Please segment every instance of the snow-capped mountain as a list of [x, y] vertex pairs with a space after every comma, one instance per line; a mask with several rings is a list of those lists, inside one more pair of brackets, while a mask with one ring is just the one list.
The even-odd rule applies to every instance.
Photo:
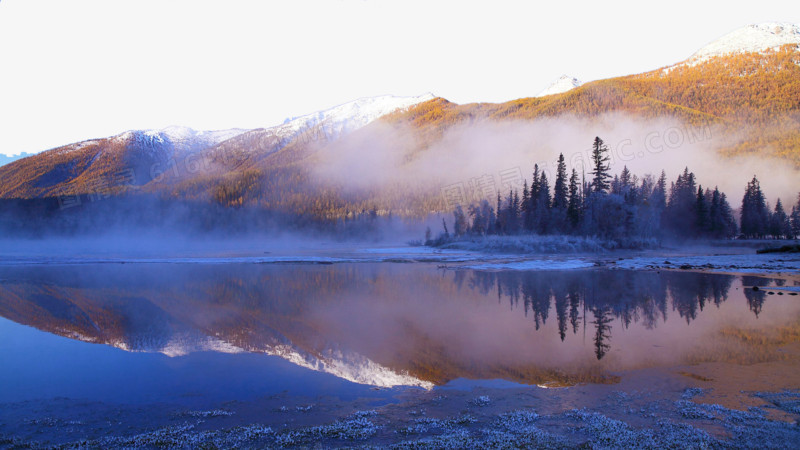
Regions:
[[166, 333], [158, 336], [141, 335], [118, 337], [106, 340], [96, 335], [86, 335], [64, 328], [56, 328], [51, 331], [59, 335], [85, 342], [106, 344], [128, 352], [159, 353], [169, 357], [178, 357], [198, 352], [214, 352], [231, 354], [249, 352], [261, 353], [279, 357], [295, 365], [319, 372], [326, 373], [356, 383], [383, 387], [416, 386], [431, 390], [434, 386], [432, 382], [419, 379], [406, 373], [399, 373], [372, 360], [356, 352], [327, 349], [317, 356], [296, 347], [286, 338], [283, 343], [261, 346], [249, 346], [245, 349], [217, 337], [204, 335], [196, 331], [184, 331], [173, 334]]
[[[598, 116], [610, 112], [623, 112], [650, 118], [665, 115], [692, 122], [709, 118], [720, 119], [738, 127], [744, 117], [775, 125], [775, 129], [755, 128], [748, 132], [747, 142], [759, 143], [749, 146], [771, 156], [779, 151], [798, 162], [795, 127], [777, 127], [787, 117], [796, 117], [797, 107], [784, 99], [797, 97], [797, 85], [786, 81], [797, 78], [794, 54], [800, 54], [800, 25], [787, 23], [767, 23], [742, 27], [701, 48], [687, 60], [649, 72], [583, 83], [571, 76], [562, 76], [537, 96], [563, 94], [564, 102], [550, 102], [527, 98], [499, 104], [459, 105], [427, 94], [415, 97], [382, 96], [362, 99], [303, 116], [291, 118], [275, 126], [245, 131], [201, 132], [175, 127], [159, 130], [131, 131], [110, 139], [98, 139], [65, 146], [0, 166], [0, 198], [38, 198], [76, 192], [87, 193], [90, 186], [101, 185], [132, 168], [136, 175], [136, 186], [147, 186], [147, 192], [170, 192], [171, 198], [217, 198], [223, 205], [280, 205], [293, 211], [307, 211], [307, 203], [316, 201], [312, 193], [298, 200], [287, 193], [298, 192], [308, 169], [327, 157], [338, 158], [323, 152], [329, 142], [337, 139], [337, 148], [350, 148], [349, 134], [382, 118], [419, 137], [408, 154], [418, 154], [442, 135], [442, 131], [454, 125], [471, 123], [480, 115], [497, 120], [529, 120], [556, 115]], [[750, 56], [762, 64], [744, 72], [731, 65], [730, 55], [742, 52], [761, 52]], [[237, 181], [244, 176], [283, 181], [267, 190], [255, 189], [263, 184]], [[392, 115], [394, 111], [419, 107], [417, 115]], [[765, 51], [787, 45], [799, 50], [787, 52]], [[363, 198], [343, 208], [363, 209]], [[360, 146], [357, 132], [352, 136], [354, 148]], [[715, 70], [703, 71], [697, 64], [702, 62]], [[684, 89], [700, 89], [687, 96]], [[759, 101], [744, 104], [745, 97]], [[237, 186], [254, 186], [240, 192]], [[407, 211], [406, 204], [392, 206]], [[168, 177], [161, 172], [169, 166]], [[181, 149], [192, 150], [182, 155]], [[420, 201], [419, 208], [429, 200]]]
[[191, 151], [210, 147], [248, 131], [244, 129], [234, 129], [210, 131], [198, 131], [187, 127], [171, 126], [158, 130], [130, 130], [113, 137], [112, 139], [124, 141], [129, 140], [141, 147], [168, 147], [177, 151]]
[[562, 75], [562, 76], [545, 89], [535, 96], [538, 97], [542, 97], [550, 95], [558, 94], [566, 92], [580, 86], [583, 83], [576, 78], [566, 75]]
[[408, 374], [398, 373], [369, 359], [364, 356], [354, 352], [334, 350], [325, 350], [320, 358], [289, 345], [279, 345], [265, 350], [267, 354], [278, 356], [296, 365], [316, 371], [330, 374], [355, 383], [384, 387], [405, 386], [416, 386], [431, 390], [434, 386], [432, 382], [419, 379]]
[[102, 146], [106, 140], [122, 144], [128, 144], [140, 149], [148, 149], [152, 151], [164, 150], [168, 153], [175, 151], [194, 151], [210, 147], [248, 131], [244, 129], [234, 129], [210, 131], [198, 131], [187, 127], [171, 126], [158, 130], [153, 129], [145, 130], [131, 130], [106, 138], [91, 139], [70, 144], [42, 153], [43, 154], [61, 155], [94, 146]]
[[282, 141], [286, 142], [309, 130], [317, 130], [323, 133], [326, 140], [334, 140], [346, 134], [365, 126], [383, 116], [433, 99], [434, 95], [427, 93], [419, 96], [413, 97], [382, 96], [362, 98], [325, 110], [298, 117], [286, 119], [283, 124], [270, 128]]
[[776, 49], [786, 44], [800, 45], [800, 25], [789, 23], [764, 23], [750, 25], [740, 28], [718, 39], [703, 47], [691, 56], [686, 62], [690, 64], [696, 64], [704, 62], [716, 57], [745, 52], [761, 52], [772, 49]]

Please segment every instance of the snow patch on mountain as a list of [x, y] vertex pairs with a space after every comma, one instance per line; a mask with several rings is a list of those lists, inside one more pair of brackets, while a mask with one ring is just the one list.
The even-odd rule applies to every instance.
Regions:
[[800, 24], [771, 22], [773, 23], [766, 23], [749, 25], [738, 29], [718, 39], [703, 47], [690, 57], [686, 62], [693, 65], [707, 61], [715, 57], [747, 52], [763, 52], [769, 50], [775, 50], [784, 45], [800, 45]]
[[200, 151], [204, 150], [248, 131], [244, 129], [234, 129], [210, 131], [198, 131], [187, 127], [171, 126], [162, 129], [130, 130], [112, 137], [111, 140], [133, 146], [139, 150], [147, 152], [151, 157], [165, 160], [173, 157], [178, 154]]
[[301, 351], [290, 345], [282, 345], [273, 347], [265, 353], [278, 356], [296, 365], [316, 371], [327, 373], [352, 382], [383, 387], [406, 386], [417, 386], [427, 389], [433, 389], [433, 383], [419, 379], [407, 374], [398, 373], [371, 360], [359, 354], [352, 352], [344, 352], [336, 350], [325, 350], [320, 358]]
[[[144, 342], [137, 340], [135, 343], [128, 340], [117, 339], [113, 339], [107, 342], [109, 345], [128, 352], [155, 353], [160, 353], [169, 357], [173, 357], [184, 356], [192, 353], [205, 351], [232, 354], [245, 352], [245, 350], [230, 343], [215, 337], [205, 336], [200, 336], [194, 333], [179, 333], [169, 337], [166, 343], [150, 342]], [[71, 333], [70, 337], [88, 342], [97, 342], [96, 338], [77, 336], [76, 333]]]
[[[278, 150], [296, 139], [331, 141], [367, 125], [383, 116], [400, 110], [404, 110], [418, 104], [436, 98], [433, 94], [428, 93], [415, 97], [382, 96], [363, 98], [328, 109], [305, 115], [286, 119], [282, 124], [262, 130], [278, 137], [278, 144], [274, 150]], [[155, 156], [166, 158], [172, 157], [175, 153], [192, 152], [212, 147], [252, 130], [244, 129], [233, 129], [210, 131], [198, 131], [187, 127], [171, 126], [161, 129], [130, 130], [109, 138], [117, 142], [134, 145], [143, 150], [149, 151]], [[69, 153], [95, 143], [101, 143], [104, 139], [94, 139], [71, 144], [58, 148], [56, 154]]]
[[210, 147], [248, 131], [244, 129], [234, 129], [210, 131], [198, 131], [187, 127], [171, 126], [158, 130], [130, 130], [113, 137], [113, 139], [125, 141], [132, 141], [139, 145], [147, 147], [168, 145], [177, 150], [193, 150]]
[[558, 94], [566, 92], [582, 85], [583, 83], [576, 78], [566, 75], [562, 75], [562, 76], [545, 89], [535, 96], [538, 97], [542, 97], [550, 95]]
[[[384, 387], [405, 386], [416, 386], [432, 390], [433, 383], [416, 378], [410, 375], [396, 372], [375, 362], [364, 356], [354, 352], [328, 349], [317, 356], [297, 348], [287, 339], [280, 339], [272, 344], [263, 346], [251, 346], [240, 347], [218, 337], [205, 335], [193, 332], [180, 332], [161, 338], [153, 338], [149, 340], [135, 339], [109, 339], [106, 344], [128, 352], [160, 353], [169, 357], [177, 357], [204, 351], [232, 354], [247, 352], [260, 352], [279, 357], [293, 364], [316, 371], [330, 374], [355, 383]], [[101, 342], [97, 337], [85, 336], [70, 330], [63, 330], [62, 335], [88, 342]]]
[[282, 141], [284, 145], [305, 133], [313, 133], [312, 139], [331, 141], [367, 125], [383, 116], [399, 110], [404, 110], [416, 105], [436, 98], [433, 94], [427, 93], [420, 96], [412, 97], [383, 96], [363, 98], [325, 110], [297, 117], [286, 119], [283, 124], [273, 127], [268, 130], [274, 132]]
[[199, 339], [183, 338], [179, 336], [170, 340], [159, 352], [170, 357], [183, 356], [195, 352], [206, 351], [232, 354], [245, 352], [244, 350], [230, 343], [214, 337], [207, 337], [203, 339]]

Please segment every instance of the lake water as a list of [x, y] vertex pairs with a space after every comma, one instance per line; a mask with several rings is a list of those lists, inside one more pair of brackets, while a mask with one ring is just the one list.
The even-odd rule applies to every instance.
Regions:
[[615, 383], [624, 371], [712, 361], [746, 364], [772, 358], [779, 350], [770, 336], [783, 331], [797, 333], [798, 298], [768, 288], [784, 282], [765, 278], [688, 272], [585, 269], [558, 271], [503, 271], [444, 268], [434, 263], [228, 264], [126, 263], [0, 266], [0, 403], [67, 397], [118, 403], [177, 403], [202, 407], [281, 393], [300, 396], [381, 397], [370, 387], [414, 386], [427, 389], [437, 386], [456, 386], [465, 379], [496, 380], [549, 387], [583, 383]]

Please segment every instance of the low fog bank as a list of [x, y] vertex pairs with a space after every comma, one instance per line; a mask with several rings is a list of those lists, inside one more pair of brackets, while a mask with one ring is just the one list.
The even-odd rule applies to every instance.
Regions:
[[361, 246], [402, 245], [411, 240], [421, 238], [424, 230], [423, 221], [391, 217], [367, 216], [351, 220], [320, 220], [316, 218], [272, 211], [256, 207], [230, 208], [206, 202], [192, 202], [165, 200], [149, 196], [130, 196], [104, 199], [65, 209], [56, 199], [16, 200], [0, 200], [0, 257], [65, 256], [131, 256], [148, 257], [171, 256], [222, 256], [226, 255], [259, 256], [295, 252], [343, 249]]
[[83, 234], [69, 237], [52, 235], [37, 237], [0, 238], [0, 257], [11, 260], [22, 258], [44, 259], [70, 257], [75, 258], [121, 258], [220, 257], [230, 257], [280, 255], [329, 248], [353, 246], [345, 242], [311, 238], [296, 233], [278, 232], [270, 234], [264, 233], [250, 233], [246, 235], [226, 235], [222, 233], [199, 235], [182, 234], [174, 230], [132, 229], [124, 231], [112, 230], [94, 235]]
[[551, 190], [556, 176], [556, 159], [561, 152], [565, 156], [568, 174], [574, 167], [588, 182], [591, 178], [591, 143], [599, 135], [609, 147], [612, 173], [619, 173], [625, 165], [636, 176], [667, 174], [668, 186], [686, 166], [697, 175], [697, 183], [708, 189], [718, 185], [734, 209], [739, 209], [747, 182], [757, 175], [763, 191], [773, 207], [779, 196], [788, 212], [797, 201], [800, 185], [800, 171], [784, 161], [758, 156], [765, 153], [755, 148], [749, 156], [723, 157], [719, 151], [733, 147], [747, 137], [746, 129], [735, 135], [715, 125], [688, 125], [671, 118], [641, 119], [617, 113], [593, 118], [562, 117], [527, 121], [478, 121], [446, 128], [441, 136], [379, 121], [321, 148], [307, 161], [317, 186], [310, 186], [302, 208], [330, 194], [334, 186], [338, 210], [332, 208], [331, 215], [348, 208], [348, 218], [324, 218], [254, 207], [227, 207], [210, 201], [188, 201], [141, 194], [97, 199], [84, 198], [77, 205], [55, 198], [28, 200], [0, 200], [0, 251], [133, 252], [152, 254], [163, 252], [271, 251], [260, 246], [280, 249], [355, 243], [403, 245], [411, 241], [423, 241], [428, 226], [434, 238], [443, 231], [442, 218], [453, 229], [452, 199], [445, 198], [445, 189], [456, 186], [463, 206], [486, 197], [494, 208], [497, 194], [506, 196], [511, 188], [521, 191], [523, 179], [531, 180], [534, 163], [547, 175]]
[[698, 176], [699, 183], [706, 187], [718, 186], [736, 204], [740, 202], [747, 182], [756, 174], [768, 199], [773, 206], [779, 196], [785, 204], [793, 204], [800, 190], [800, 170], [784, 161], [766, 156], [768, 148], [753, 148], [750, 154], [736, 157], [722, 156], [720, 151], [732, 148], [748, 137], [747, 129], [732, 133], [717, 125], [689, 125], [672, 118], [639, 119], [619, 112], [590, 119], [569, 116], [528, 121], [483, 121], [451, 127], [427, 148], [415, 138], [419, 133], [412, 129], [388, 124], [376, 124], [326, 147], [314, 169], [314, 174], [322, 180], [342, 185], [351, 190], [377, 189], [399, 184], [437, 189], [456, 184], [485, 186], [490, 178], [496, 189], [507, 194], [506, 186], [519, 174], [530, 181], [534, 163], [544, 170], [551, 184], [555, 178], [556, 163], [559, 153], [565, 154], [568, 172], [573, 168], [591, 178], [591, 145], [595, 136], [600, 136], [609, 147], [612, 173], [619, 173], [625, 165], [639, 178], [649, 173], [657, 177], [663, 169], [671, 182], [687, 167]]
[[[384, 235], [369, 237], [342, 237], [321, 234], [309, 235], [299, 231], [279, 231], [228, 235], [224, 233], [182, 234], [178, 230], [131, 229], [124, 231], [113, 230], [95, 235], [84, 234], [71, 236], [52, 235], [36, 237], [0, 237], [0, 262], [10, 262], [29, 259], [40, 260], [72, 258], [110, 259], [123, 258], [214, 258], [237, 257], [266, 257], [331, 255], [352, 251], [359, 248], [383, 246], [405, 246], [411, 239], [394, 238]], [[419, 237], [419, 233], [408, 233], [409, 237]]]

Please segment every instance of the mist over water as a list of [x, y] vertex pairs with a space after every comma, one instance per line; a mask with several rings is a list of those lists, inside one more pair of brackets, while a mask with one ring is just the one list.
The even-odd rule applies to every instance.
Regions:
[[767, 149], [753, 148], [750, 154], [732, 157], [719, 152], [733, 147], [747, 137], [746, 129], [735, 133], [713, 124], [692, 125], [670, 118], [640, 119], [621, 113], [608, 113], [592, 119], [567, 116], [526, 121], [502, 121], [480, 120], [447, 128], [441, 137], [428, 142], [412, 127], [376, 123], [322, 149], [313, 172], [323, 180], [352, 189], [378, 189], [396, 184], [437, 189], [453, 183], [466, 183], [485, 174], [493, 177], [499, 190], [504, 182], [503, 175], [516, 171], [529, 180], [535, 163], [544, 169], [552, 185], [559, 153], [564, 153], [568, 172], [574, 167], [589, 180], [591, 176], [591, 142], [599, 135], [609, 147], [612, 173], [619, 173], [625, 165], [638, 177], [651, 173], [656, 179], [663, 169], [671, 182], [687, 167], [697, 175], [699, 184], [712, 189], [716, 185], [737, 205], [748, 181], [756, 174], [768, 199], [772, 204], [779, 197], [787, 204], [792, 204], [800, 188], [800, 171], [780, 160], [763, 156]]

